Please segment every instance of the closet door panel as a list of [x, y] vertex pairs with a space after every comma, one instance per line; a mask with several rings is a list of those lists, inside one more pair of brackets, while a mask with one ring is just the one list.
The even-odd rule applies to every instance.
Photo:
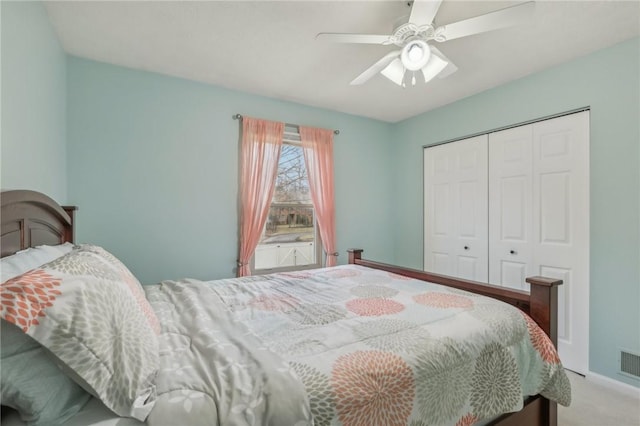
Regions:
[[534, 142], [533, 198], [534, 202], [534, 237], [532, 244], [534, 263], [534, 273], [560, 279], [564, 282], [559, 289], [558, 347], [565, 366], [582, 374], [588, 371], [587, 358], [584, 354], [584, 348], [588, 347], [588, 334], [589, 252], [589, 179], [588, 175], [589, 155], [589, 112], [582, 112], [534, 124], [533, 134]]
[[532, 251], [531, 247], [532, 229], [532, 151], [532, 125], [528, 125], [489, 134], [489, 283], [518, 289], [529, 290], [524, 278], [532, 273]]
[[488, 209], [487, 205], [488, 163], [488, 139], [487, 135], [483, 135], [455, 142], [451, 145], [455, 147], [455, 203], [452, 208], [455, 213], [453, 252], [455, 257], [454, 272], [456, 276], [461, 278], [486, 282], [488, 278]]
[[453, 236], [452, 203], [452, 195], [454, 183], [454, 174], [452, 170], [455, 158], [454, 151], [446, 145], [441, 145], [424, 151], [425, 223], [425, 240], [424, 263], [425, 270], [448, 275], [453, 273], [453, 261], [451, 253]]
[[430, 266], [434, 272], [444, 274], [450, 274], [452, 270], [450, 255], [452, 234], [451, 215], [450, 207], [451, 201], [452, 184], [445, 180], [448, 179], [449, 173], [441, 169], [433, 187], [433, 196], [431, 202], [433, 203], [434, 213], [431, 224], [432, 234], [431, 243], [432, 251], [430, 257]]
[[530, 180], [527, 176], [519, 175], [521, 176], [509, 176], [499, 179], [500, 186], [496, 188], [492, 188], [492, 191], [497, 190], [496, 197], [500, 204], [496, 206], [499, 210], [500, 227], [499, 234], [499, 238], [503, 241], [525, 242], [527, 238], [527, 214], [526, 209], [528, 205], [528, 195], [530, 191], [528, 184]]
[[571, 245], [571, 188], [572, 184], [571, 179], [571, 173], [567, 171], [561, 171], [559, 172], [547, 172], [538, 176], [538, 191], [540, 209], [534, 212], [534, 215], [539, 216], [539, 223], [535, 222], [539, 232], [539, 243], [547, 245]]
[[488, 274], [484, 271], [488, 269], [487, 259], [487, 236], [481, 222], [484, 215], [479, 209], [483, 208], [486, 213], [486, 201], [479, 199], [478, 193], [482, 193], [486, 189], [479, 185], [483, 184], [469, 175], [461, 178], [457, 186], [458, 191], [456, 208], [458, 219], [456, 231], [456, 237], [457, 245], [453, 248], [456, 255], [456, 276], [470, 280], [481, 280], [486, 281]]
[[525, 280], [527, 276], [527, 271], [529, 268], [527, 264], [522, 262], [506, 260], [502, 260], [500, 263], [500, 273], [501, 285], [513, 288], [521, 288], [522, 284]]
[[487, 239], [487, 135], [481, 136], [425, 149], [425, 257], [424, 262], [425, 270], [475, 280], [487, 282], [488, 276]]

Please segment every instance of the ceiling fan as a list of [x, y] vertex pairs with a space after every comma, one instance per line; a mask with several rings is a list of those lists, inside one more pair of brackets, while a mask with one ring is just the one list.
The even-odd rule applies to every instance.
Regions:
[[354, 34], [340, 33], [319, 33], [315, 38], [332, 42], [370, 44], [395, 45], [401, 48], [387, 54], [349, 83], [353, 85], [361, 85], [378, 73], [380, 73], [396, 84], [405, 87], [410, 75], [412, 86], [416, 84], [416, 72], [421, 71], [425, 81], [428, 82], [436, 76], [443, 79], [459, 69], [429, 41], [442, 42], [515, 25], [522, 22], [532, 14], [534, 7], [534, 0], [472, 18], [441, 26], [436, 27], [433, 22], [442, 0], [414, 0], [408, 22], [398, 26], [391, 35]]

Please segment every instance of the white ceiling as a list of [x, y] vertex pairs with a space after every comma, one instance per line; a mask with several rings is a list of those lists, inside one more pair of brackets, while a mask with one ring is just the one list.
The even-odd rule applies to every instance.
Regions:
[[[396, 21], [411, 11], [406, 1], [263, 1], [104, 1], [45, 2], [50, 19], [66, 52], [73, 55], [137, 69], [146, 70], [213, 84], [250, 93], [392, 122], [396, 122], [633, 37], [640, 35], [640, 1], [537, 1], [533, 20], [523, 25], [437, 44], [439, 49], [459, 67], [458, 73], [404, 90], [379, 74], [362, 86], [350, 86], [348, 82], [396, 46], [335, 44], [314, 40], [318, 32], [390, 34]], [[444, 0], [434, 22], [441, 25], [472, 17], [519, 3], [512, 1], [474, 1]]]

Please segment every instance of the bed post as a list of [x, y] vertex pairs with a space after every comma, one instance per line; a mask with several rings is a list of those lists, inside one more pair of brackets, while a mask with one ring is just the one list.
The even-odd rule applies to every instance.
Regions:
[[526, 282], [530, 284], [530, 316], [543, 330], [550, 338], [555, 346], [557, 346], [557, 318], [558, 286], [562, 284], [562, 280], [544, 277], [536, 276], [526, 278]]
[[348, 263], [351, 264], [355, 264], [355, 260], [357, 259], [361, 259], [361, 254], [362, 256], [363, 249], [356, 249], [352, 248], [347, 250], [348, 254]]
[[66, 230], [65, 235], [65, 242], [75, 243], [75, 235], [74, 231], [75, 227], [75, 211], [78, 209], [77, 206], [61, 206], [64, 210], [69, 216], [71, 220], [71, 226]]
[[[530, 315], [532, 318], [550, 338], [556, 348], [557, 346], [557, 318], [558, 286], [562, 284], [562, 280], [537, 276], [526, 278], [526, 282], [530, 284]], [[544, 398], [542, 401], [542, 416], [544, 422], [550, 426], [557, 426], [557, 403]], [[548, 422], [544, 421], [548, 418]]]

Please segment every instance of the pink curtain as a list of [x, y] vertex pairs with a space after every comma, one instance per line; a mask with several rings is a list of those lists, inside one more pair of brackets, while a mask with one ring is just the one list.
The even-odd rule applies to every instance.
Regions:
[[274, 190], [284, 131], [284, 123], [274, 122], [247, 117], [243, 117], [242, 122], [243, 129], [242, 136], [240, 174], [240, 201], [241, 205], [240, 230], [240, 243], [237, 276], [246, 276], [251, 274], [249, 263], [258, 243], [267, 218]]
[[300, 133], [308, 176], [312, 201], [316, 215], [319, 231], [326, 257], [326, 266], [335, 266], [337, 262], [335, 220], [334, 185], [333, 140], [333, 130], [310, 128], [300, 126]]

